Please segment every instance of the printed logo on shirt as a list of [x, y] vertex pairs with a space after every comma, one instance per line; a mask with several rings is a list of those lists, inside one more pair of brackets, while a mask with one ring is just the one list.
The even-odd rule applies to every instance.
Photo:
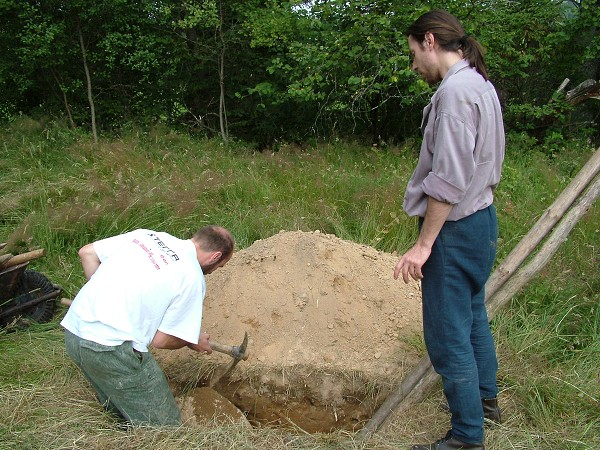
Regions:
[[172, 250], [156, 235], [152, 233], [147, 234], [156, 244], [161, 252], [162, 253], [156, 254], [142, 242], [137, 239], [133, 239], [133, 243], [137, 244], [147, 255], [149, 260], [156, 270], [161, 270], [161, 261], [163, 267], [169, 265], [170, 261], [177, 261], [181, 258]]
[[150, 261], [154, 267], [158, 270], [161, 268], [154, 258], [154, 255], [152, 251], [137, 239], [135, 239], [132, 241], [136, 244], [147, 254]]
[[[156, 243], [163, 252], [173, 261], [177, 261], [180, 259], [178, 255], [163, 242], [157, 235], [153, 233], [149, 233], [149, 235]], [[162, 254], [161, 257], [162, 259]]]

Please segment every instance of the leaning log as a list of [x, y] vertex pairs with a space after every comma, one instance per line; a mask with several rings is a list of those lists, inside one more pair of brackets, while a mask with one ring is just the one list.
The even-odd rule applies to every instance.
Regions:
[[486, 297], [488, 298], [495, 294], [552, 229], [583, 191], [600, 171], [600, 146], [571, 182], [528, 232], [514, 248], [492, 274], [486, 284]]
[[13, 256], [3, 263], [0, 268], [6, 268], [10, 267], [30, 261], [44, 256], [45, 250], [43, 249], [36, 250], [20, 254]]
[[[486, 304], [489, 321], [493, 318], [498, 310], [508, 302], [537, 273], [546, 265], [573, 228], [596, 200], [600, 192], [600, 147], [569, 185], [517, 246], [507, 257], [505, 261], [492, 275], [486, 284]], [[388, 397], [365, 426], [358, 433], [358, 437], [364, 439], [377, 430], [392, 412], [401, 413], [414, 404], [422, 400], [438, 379], [427, 354], [406, 377], [403, 381]], [[529, 264], [515, 273], [513, 269], [519, 266], [560, 219], [560, 222], [537, 254]], [[559, 211], [566, 211], [578, 197], [577, 202], [564, 217]], [[537, 241], [535, 245], [531, 245], [530, 240]], [[537, 230], [538, 226], [542, 227], [545, 231]], [[503, 272], [499, 272], [500, 267], [503, 267]]]
[[529, 282], [533, 276], [543, 269], [561, 245], [568, 237], [569, 233], [594, 203], [600, 193], [600, 175], [597, 175], [595, 179], [588, 188], [569, 211], [561, 220], [538, 252], [527, 265], [517, 271], [507, 282], [504, 287], [493, 296], [486, 301], [487, 312], [490, 318]]
[[571, 105], [575, 105], [584, 101], [589, 98], [600, 99], [600, 85], [597, 81], [592, 79], [588, 79], [581, 83], [573, 89], [568, 91], [565, 97], [565, 101]]

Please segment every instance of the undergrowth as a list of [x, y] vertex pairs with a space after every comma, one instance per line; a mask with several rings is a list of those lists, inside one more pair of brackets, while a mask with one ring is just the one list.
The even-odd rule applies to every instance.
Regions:
[[[254, 153], [241, 142], [225, 147], [218, 141], [196, 139], [164, 129], [130, 131], [118, 138], [105, 139], [95, 146], [90, 137], [55, 124], [23, 118], [0, 128], [0, 239], [13, 254], [43, 247], [47, 255], [29, 265], [63, 287], [63, 296], [73, 298], [84, 281], [76, 250], [90, 241], [140, 227], [159, 229], [186, 238], [203, 224], [216, 223], [228, 227], [235, 234], [237, 250], [283, 230], [318, 230], [385, 251], [403, 253], [416, 238], [416, 221], [402, 212], [402, 197], [419, 152], [413, 143], [384, 149], [341, 143], [302, 148], [283, 144], [277, 152]], [[486, 449], [516, 448], [585, 449], [600, 448], [600, 374], [597, 362], [600, 358], [600, 279], [598, 272], [600, 249], [600, 210], [596, 202], [549, 263], [493, 320], [500, 362], [499, 378], [505, 423], [487, 431]], [[322, 448], [403, 448], [418, 439], [426, 441], [445, 433], [449, 419], [438, 407], [441, 396], [439, 387], [411, 413], [390, 419], [384, 428], [365, 444], [349, 434], [307, 435], [300, 430], [254, 429], [216, 426], [203, 429], [121, 429], [101, 410], [79, 372], [65, 356], [59, 322], [65, 310], [60, 309], [52, 323], [0, 330], [0, 447], [4, 449], [43, 448], [187, 448]], [[509, 136], [503, 177], [496, 196], [500, 227], [498, 262], [502, 260], [523, 237], [588, 159], [594, 149], [576, 140], [552, 155], [520, 136]]]

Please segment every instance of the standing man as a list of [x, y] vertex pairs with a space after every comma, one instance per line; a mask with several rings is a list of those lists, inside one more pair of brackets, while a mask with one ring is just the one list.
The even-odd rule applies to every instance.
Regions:
[[177, 349], [186, 346], [199, 352], [212, 353], [208, 334], [201, 331], [202, 308], [206, 287], [204, 276], [225, 265], [233, 255], [234, 241], [229, 231], [219, 226], [205, 226], [187, 240], [181, 240], [166, 233], [141, 229], [85, 245], [78, 251], [87, 281], [79, 292], [61, 323], [65, 330], [65, 340], [67, 353], [81, 369], [95, 390], [99, 400], [107, 409], [134, 425], [177, 425], [181, 424], [180, 411], [171, 392], [164, 374], [148, 349], [149, 345], [164, 349]]
[[472, 37], [466, 35], [459, 21], [448, 12], [435, 10], [422, 15], [407, 30], [409, 50], [414, 59], [413, 68], [430, 84], [441, 83], [424, 111], [422, 125], [423, 140], [418, 163], [407, 187], [403, 207], [409, 216], [419, 216], [420, 232], [416, 244], [400, 258], [394, 269], [394, 278], [401, 276], [406, 283], [411, 278], [422, 281], [423, 322], [426, 347], [434, 368], [440, 374], [452, 416], [451, 429], [445, 437], [432, 444], [414, 446], [412, 450], [484, 449], [483, 416], [499, 422], [500, 414], [496, 399], [498, 392], [496, 377], [498, 365], [484, 302], [484, 288], [494, 262], [497, 240], [497, 222], [492, 193], [499, 182], [505, 146], [502, 112], [496, 92], [488, 77], [481, 45]]

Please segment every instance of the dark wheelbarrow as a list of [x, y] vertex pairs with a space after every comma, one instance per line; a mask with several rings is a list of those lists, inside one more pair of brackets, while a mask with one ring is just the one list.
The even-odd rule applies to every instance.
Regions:
[[56, 306], [56, 298], [60, 295], [62, 288], [58, 285], [52, 283], [41, 273], [26, 269], [29, 263], [29, 261], [1, 269], [0, 270], [0, 329], [12, 323], [16, 323], [20, 325], [25, 325], [31, 322], [46, 322], [52, 319]]

